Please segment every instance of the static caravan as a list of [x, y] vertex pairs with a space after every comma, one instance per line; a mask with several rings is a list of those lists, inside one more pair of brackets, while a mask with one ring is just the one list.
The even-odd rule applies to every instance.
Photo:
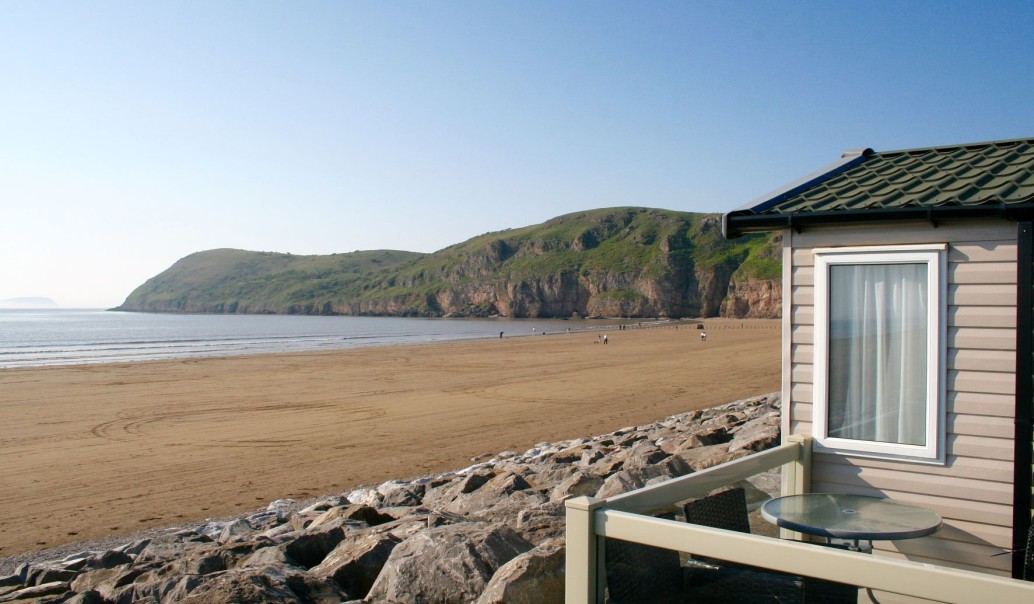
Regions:
[[875, 542], [876, 554], [1014, 578], [1021, 577], [1032, 506], [1032, 270], [1034, 266], [1034, 138], [882, 152], [867, 149], [845, 152], [838, 161], [724, 216], [724, 234], [731, 239], [746, 233], [780, 231], [783, 243], [783, 434], [811, 437], [812, 453], [808, 491], [873, 495], [922, 506], [938, 512], [945, 522], [937, 533], [920, 539]]

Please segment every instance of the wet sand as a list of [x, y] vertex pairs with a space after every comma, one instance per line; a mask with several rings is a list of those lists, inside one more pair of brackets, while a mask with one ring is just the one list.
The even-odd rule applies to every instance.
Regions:
[[0, 557], [121, 533], [242, 513], [281, 498], [303, 499], [395, 478], [408, 478], [468, 466], [473, 456], [507, 450], [524, 450], [539, 442], [586, 436], [779, 389], [779, 321], [707, 320], [707, 343], [689, 326], [608, 331], [609, 344], [596, 343], [596, 334], [580, 333], [339, 351], [61, 367], [0, 370]]

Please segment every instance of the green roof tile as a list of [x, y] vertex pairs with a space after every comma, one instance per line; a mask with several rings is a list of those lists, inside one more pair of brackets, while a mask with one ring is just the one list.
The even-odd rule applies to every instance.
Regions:
[[945, 147], [871, 154], [860, 165], [765, 210], [765, 214], [778, 214], [868, 208], [913, 207], [997, 203], [1012, 204], [1032, 201], [1034, 190], [1028, 183], [1034, 170], [1034, 141], [1023, 140], [984, 144], [977, 147]]
[[735, 233], [746, 227], [756, 230], [780, 224], [783, 218], [810, 216], [812, 222], [827, 214], [833, 221], [837, 213], [864, 211], [874, 213], [930, 208], [954, 208], [964, 213], [966, 208], [984, 208], [988, 206], [1017, 207], [1034, 204], [1034, 139], [1010, 140], [884, 152], [870, 151], [845, 153], [842, 160], [827, 169], [728, 214], [725, 223]]

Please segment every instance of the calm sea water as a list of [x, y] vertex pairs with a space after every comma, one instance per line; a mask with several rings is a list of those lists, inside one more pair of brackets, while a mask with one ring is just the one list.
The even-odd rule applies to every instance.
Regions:
[[100, 310], [0, 310], [0, 368], [130, 361], [177, 358], [341, 349], [358, 347], [498, 337], [501, 330], [507, 337], [605, 328], [605, 322], [588, 321], [479, 319], [439, 319], [262, 315], [185, 315], [112, 312]]

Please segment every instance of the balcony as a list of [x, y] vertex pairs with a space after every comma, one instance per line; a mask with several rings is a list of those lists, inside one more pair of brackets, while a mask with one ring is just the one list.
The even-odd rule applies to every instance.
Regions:
[[[605, 499], [583, 497], [567, 500], [567, 556], [565, 601], [569, 604], [605, 603], [607, 580], [604, 564], [606, 539], [617, 539], [768, 570], [859, 587], [859, 602], [908, 602], [917, 599], [949, 603], [1034, 602], [1034, 584], [993, 575], [819, 546], [806, 542], [801, 534], [782, 531], [779, 539], [724, 530], [654, 517], [657, 513], [670, 511], [677, 502], [704, 496], [713, 490], [781, 466], [784, 494], [805, 493], [810, 469], [811, 439], [794, 435], [782, 446], [666, 482]], [[644, 592], [642, 602], [651, 602], [650, 594]]]

